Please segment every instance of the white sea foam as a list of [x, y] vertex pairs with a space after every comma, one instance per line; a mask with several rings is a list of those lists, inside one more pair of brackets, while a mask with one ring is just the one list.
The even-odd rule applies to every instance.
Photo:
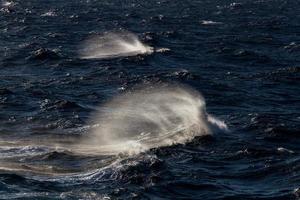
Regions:
[[43, 17], [47, 16], [48, 17], [53, 17], [58, 15], [53, 11], [49, 11], [47, 12], [42, 14], [41, 16]]
[[278, 147], [277, 150], [278, 152], [283, 153], [288, 153], [292, 154], [295, 152], [286, 148], [280, 147]]
[[221, 22], [217, 22], [209, 20], [202, 20], [201, 23], [203, 25], [216, 25], [223, 24]]
[[2, 1], [2, 6], [5, 7], [11, 7], [15, 5], [15, 3], [11, 1]]

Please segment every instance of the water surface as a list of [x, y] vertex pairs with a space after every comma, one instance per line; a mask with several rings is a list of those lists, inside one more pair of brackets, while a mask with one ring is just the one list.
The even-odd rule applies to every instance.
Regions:
[[[172, 0], [146, 1], [136, 0], [120, 1], [92, 0], [56, 1], [1, 1], [0, 17], [0, 199], [232, 199], [299, 199], [300, 175], [299, 135], [300, 119], [300, 69], [299, 65], [300, 51], [300, 6], [298, 1], [286, 0], [242, 0], [238, 1], [222, 0], [190, 0], [184, 1]], [[197, 137], [184, 144], [177, 144], [151, 149], [135, 155], [120, 154], [110, 155], [101, 155], [67, 149], [89, 134], [97, 123], [91, 121], [91, 116], [115, 96], [129, 92], [140, 85], [169, 84], [179, 83], [187, 85], [202, 93], [205, 99], [207, 112], [225, 122], [231, 131]], [[125, 55], [100, 59], [82, 59], [79, 53], [83, 44], [88, 38], [110, 32], [130, 31], [144, 44], [155, 49], [165, 48], [170, 50], [140, 55]]]

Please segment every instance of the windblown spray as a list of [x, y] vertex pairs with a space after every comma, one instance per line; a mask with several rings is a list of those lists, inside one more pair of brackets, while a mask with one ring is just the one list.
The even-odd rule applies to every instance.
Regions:
[[170, 145], [178, 143], [184, 143], [192, 139], [197, 136], [212, 134], [211, 126], [217, 126], [221, 129], [227, 129], [226, 125], [219, 120], [207, 114], [205, 108], [205, 100], [197, 91], [184, 87], [171, 86], [173, 87], [157, 87], [145, 90], [138, 90], [121, 95], [116, 97], [102, 107], [101, 111], [93, 117], [93, 121], [98, 122], [98, 127], [93, 130], [89, 136], [83, 143], [90, 147], [107, 152], [132, 152], [134, 153], [157, 147]]
[[110, 58], [119, 57], [134, 56], [140, 54], [150, 54], [153, 52], [153, 48], [147, 45], [142, 43], [137, 36], [132, 33], [123, 31], [125, 32], [108, 32], [104, 34], [92, 37], [84, 41], [81, 46], [79, 53], [80, 54], [80, 58], [85, 59], [106, 59]]

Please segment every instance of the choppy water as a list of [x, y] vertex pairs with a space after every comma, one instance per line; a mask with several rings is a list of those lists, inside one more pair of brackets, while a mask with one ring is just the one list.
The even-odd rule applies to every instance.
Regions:
[[[300, 149], [299, 142], [300, 112], [300, 25], [300, 5], [298, 1], [287, 0], [233, 1], [226, 0], [180, 1], [175, 0], [143, 1], [138, 0], [118, 1], [89, 0], [85, 1], [1, 1], [0, 13], [0, 199], [232, 199], [300, 199]], [[93, 118], [93, 113], [98, 112], [115, 96], [134, 91], [136, 87], [168, 84], [184, 84], [202, 93], [205, 99], [207, 113], [225, 122], [230, 130], [197, 136], [183, 144], [170, 144], [144, 151], [138, 154], [100, 154], [93, 151], [84, 151], [76, 145], [86, 138], [91, 131], [100, 126]], [[131, 50], [129, 54], [123, 52], [124, 47], [109, 43], [114, 54], [99, 52], [93, 57], [82, 57], [81, 52], [86, 50], [86, 42], [112, 32], [132, 32], [139, 42], [125, 48]], [[141, 47], [149, 47], [150, 51], [141, 51]]]

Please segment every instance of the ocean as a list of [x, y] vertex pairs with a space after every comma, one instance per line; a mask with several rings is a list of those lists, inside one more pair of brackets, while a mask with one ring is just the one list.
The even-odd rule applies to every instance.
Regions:
[[0, 199], [50, 199], [142, 199], [273, 200], [300, 199], [300, 3], [296, 0], [148, 0], [76, 0], [70, 1], [12, 0], [0, 2]]

